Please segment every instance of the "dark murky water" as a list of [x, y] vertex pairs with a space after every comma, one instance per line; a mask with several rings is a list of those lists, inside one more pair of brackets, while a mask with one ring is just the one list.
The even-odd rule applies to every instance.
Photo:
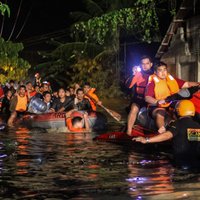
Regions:
[[154, 150], [144, 150], [144, 146], [140, 145], [135, 147], [134, 143], [130, 144], [125, 143], [121, 144], [101, 142], [97, 142], [93, 141], [94, 134], [85, 134], [79, 133], [75, 134], [63, 133], [48, 133], [36, 130], [31, 131], [24, 128], [17, 128], [17, 130], [10, 130], [5, 133], [0, 133], [0, 199], [97, 199], [161, 199], [200, 199], [200, 175], [188, 173], [174, 168], [167, 155]]

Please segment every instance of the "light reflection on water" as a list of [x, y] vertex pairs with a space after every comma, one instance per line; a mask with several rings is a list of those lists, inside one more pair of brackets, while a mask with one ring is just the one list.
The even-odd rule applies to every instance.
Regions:
[[0, 180], [1, 184], [0, 191], [0, 195], [2, 199], [45, 199], [49, 198], [64, 199], [110, 199], [114, 197], [116, 199], [180, 199], [185, 198], [194, 199], [200, 196], [200, 184], [198, 184], [199, 174], [193, 176], [190, 174], [190, 179], [183, 181], [173, 181], [175, 176], [180, 178], [189, 176], [187, 173], [182, 173], [174, 168], [167, 157], [156, 152], [152, 153], [142, 150], [141, 145], [139, 150], [127, 144], [119, 144], [100, 142], [94, 142], [92, 139], [94, 135], [86, 133], [69, 134], [61, 133], [47, 133], [39, 131], [31, 131], [25, 128], [19, 128], [16, 130], [11, 130], [6, 133], [0, 133], [1, 142], [0, 145]]

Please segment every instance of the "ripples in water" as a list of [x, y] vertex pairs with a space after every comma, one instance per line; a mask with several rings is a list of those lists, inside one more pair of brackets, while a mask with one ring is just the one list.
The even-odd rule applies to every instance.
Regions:
[[157, 148], [150, 151], [144, 149], [143, 145], [134, 148], [135, 143], [129, 144], [120, 144], [101, 142], [94, 142], [92, 139], [95, 134], [81, 133], [50, 133], [38, 131], [31, 131], [25, 128], [19, 128], [16, 130], [11, 130], [5, 133], [0, 134], [1, 141], [0, 146], [0, 172], [1, 176], [0, 181], [1, 182], [0, 193], [1, 199], [109, 199], [113, 198], [118, 199], [198, 199], [200, 193], [199, 174], [193, 174], [175, 169], [166, 155], [158, 152]]

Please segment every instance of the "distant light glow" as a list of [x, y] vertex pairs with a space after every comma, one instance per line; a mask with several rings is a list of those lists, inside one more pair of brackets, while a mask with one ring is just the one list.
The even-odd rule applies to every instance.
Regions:
[[150, 160], [143, 160], [141, 161], [140, 162], [141, 165], [145, 165], [153, 162]]
[[8, 156], [6, 154], [2, 154], [1, 156], [0, 154], [0, 158], [4, 158]]
[[135, 177], [133, 178], [129, 178], [125, 180], [129, 182], [134, 182], [139, 184], [143, 183], [148, 179], [144, 177]]
[[139, 73], [141, 70], [140, 65], [139, 67], [138, 65], [136, 69]]
[[133, 74], [137, 73], [135, 72], [140, 72], [141, 71], [141, 67], [137, 65], [135, 66], [133, 66], [132, 69]]

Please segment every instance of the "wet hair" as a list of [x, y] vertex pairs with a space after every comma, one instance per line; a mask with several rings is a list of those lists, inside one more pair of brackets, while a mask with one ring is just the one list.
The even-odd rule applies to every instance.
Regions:
[[143, 59], [150, 59], [148, 60], [152, 63], [153, 62], [151, 57], [146, 55], [143, 55], [140, 59], [141, 62]]
[[90, 87], [91, 86], [89, 82], [85, 82], [84, 85], [85, 86], [89, 86]]
[[9, 89], [6, 91], [6, 96], [10, 91], [11, 93], [13, 92]]
[[41, 87], [44, 87], [45, 85], [50, 86], [46, 83], [42, 83]]
[[159, 67], [164, 66], [167, 68], [167, 64], [163, 62], [160, 61], [156, 63], [154, 67], [154, 71], [157, 71]]
[[72, 125], [74, 126], [77, 122], [81, 122], [82, 118], [80, 117], [74, 117], [72, 120]]
[[51, 93], [47, 91], [46, 90], [43, 94], [43, 98], [44, 97], [48, 94], [52, 95], [51, 94]]
[[9, 83], [15, 83], [14, 80], [10, 80]]
[[84, 92], [82, 88], [78, 88], [80, 89], [77, 89], [76, 93], [77, 95], [79, 91], [80, 91]]
[[60, 90], [63, 90], [65, 93], [65, 89], [63, 88], [59, 88], [58, 92], [60, 92]]
[[29, 82], [26, 82], [26, 86], [27, 85], [31, 83], [32, 85], [31, 81], [27, 81]]
[[26, 86], [24, 85], [20, 85], [19, 87], [19, 91], [22, 87], [23, 88], [26, 90]]

